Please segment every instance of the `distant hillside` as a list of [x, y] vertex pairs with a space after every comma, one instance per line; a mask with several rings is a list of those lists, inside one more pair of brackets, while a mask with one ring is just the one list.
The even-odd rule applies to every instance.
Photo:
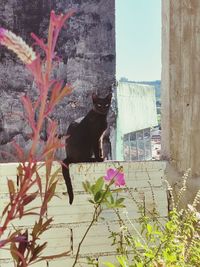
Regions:
[[150, 81], [129, 81], [129, 80], [125, 78], [121, 78], [120, 81], [132, 83], [143, 84], [154, 86], [155, 86], [156, 95], [156, 99], [160, 101], [161, 93], [161, 82], [160, 80]]

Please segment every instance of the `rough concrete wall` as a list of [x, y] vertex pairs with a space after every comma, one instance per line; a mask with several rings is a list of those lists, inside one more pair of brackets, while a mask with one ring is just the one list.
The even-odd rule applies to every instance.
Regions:
[[[200, 159], [199, 155], [200, 147], [199, 137], [200, 131], [200, 122], [199, 118], [200, 110], [200, 93], [199, 89], [200, 83], [200, 77], [199, 73], [200, 65], [200, 7], [200, 0], [189, 0], [185, 1], [179, 0], [171, 1], [164, 1], [167, 9], [168, 14], [164, 11], [163, 16], [171, 16], [167, 19], [163, 19], [163, 21], [168, 24], [169, 35], [165, 30], [166, 26], [163, 24], [163, 38], [168, 41], [163, 43], [163, 53], [165, 58], [169, 57], [169, 64], [164, 61], [163, 64], [165, 66], [162, 83], [164, 93], [162, 101], [165, 105], [163, 112], [163, 144], [168, 143], [168, 156], [175, 164], [179, 171], [184, 171], [188, 168], [191, 168], [193, 174], [200, 175]], [[170, 100], [166, 99], [167, 94]], [[170, 75], [167, 77], [166, 71]]]
[[169, 168], [169, 176], [171, 181], [176, 184], [182, 173], [191, 167], [192, 177], [188, 182], [189, 186], [188, 195], [188, 199], [191, 199], [198, 189], [200, 185], [200, 156], [199, 158], [200, 144], [199, 140], [200, 134], [200, 122], [199, 118], [200, 110], [200, 74], [199, 76], [200, 63], [200, 0], [163, 0], [163, 52], [162, 93], [162, 103], [163, 107], [162, 114], [162, 148], [163, 158], [168, 158], [171, 164], [171, 169]]
[[[56, 107], [53, 117], [59, 122], [59, 130], [61, 134], [65, 134], [69, 123], [75, 119], [84, 116], [91, 107], [91, 91], [97, 91], [101, 97], [108, 93], [109, 87], [115, 80], [115, 29], [114, 0], [56, 0], [52, 1], [42, 0], [2, 0], [0, 8], [0, 25], [12, 31], [21, 36], [30, 44], [33, 44], [29, 34], [33, 32], [44, 38], [47, 34], [50, 10], [54, 9], [58, 13], [64, 13], [72, 8], [76, 8], [77, 12], [70, 20], [67, 27], [62, 30], [57, 47], [58, 55], [63, 58], [63, 62], [55, 75], [73, 85], [74, 89], [73, 93], [64, 99], [62, 103]], [[24, 71], [24, 67], [14, 54], [8, 51], [4, 47], [0, 47], [0, 82], [1, 86], [0, 93], [0, 150], [6, 150], [7, 154], [0, 154], [0, 161], [11, 161], [16, 160], [7, 155], [12, 151], [10, 142], [14, 139], [23, 146], [25, 151], [31, 143], [27, 135], [28, 131], [25, 122], [17, 115], [24, 112], [19, 99], [22, 94], [27, 93], [35, 96], [36, 91], [33, 86], [30, 75], [27, 71]], [[110, 118], [110, 125], [114, 126], [115, 117], [113, 112]], [[59, 156], [63, 157], [63, 150]]]
[[170, 10], [169, 5], [170, 1], [162, 1], [162, 72], [161, 77], [162, 75], [161, 84], [161, 99], [162, 103], [161, 114], [162, 121], [161, 119], [162, 131], [162, 156], [165, 157], [169, 158], [170, 153], [169, 149], [170, 130], [169, 123], [169, 69], [169, 63], [170, 65], [169, 59], [170, 55], [169, 51], [170, 21]]

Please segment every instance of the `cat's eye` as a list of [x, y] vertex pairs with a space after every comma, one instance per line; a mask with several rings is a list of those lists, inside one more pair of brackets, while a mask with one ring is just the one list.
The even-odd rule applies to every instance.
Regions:
[[109, 105], [110, 104], [106, 104], [105, 107], [108, 107]]
[[103, 106], [101, 104], [97, 104], [98, 108], [99, 107]]

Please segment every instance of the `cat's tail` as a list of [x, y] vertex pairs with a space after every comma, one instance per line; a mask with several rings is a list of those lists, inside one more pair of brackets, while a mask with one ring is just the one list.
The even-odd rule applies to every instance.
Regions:
[[70, 176], [69, 171], [69, 166], [68, 168], [69, 163], [67, 159], [67, 158], [63, 160], [62, 165], [62, 172], [66, 185], [69, 198], [69, 204], [71, 205], [73, 202], [74, 196], [73, 189]]

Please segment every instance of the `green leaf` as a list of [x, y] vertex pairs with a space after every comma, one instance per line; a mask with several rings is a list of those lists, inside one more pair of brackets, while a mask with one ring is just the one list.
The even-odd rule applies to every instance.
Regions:
[[119, 193], [124, 191], [125, 190], [121, 188], [118, 188], [111, 190], [116, 193]]
[[116, 267], [116, 266], [109, 262], [103, 262], [104, 265], [108, 267]]
[[152, 259], [154, 258], [154, 253], [153, 255], [152, 251], [149, 251], [144, 254], [147, 258]]
[[88, 193], [92, 193], [91, 186], [90, 182], [88, 181], [86, 181], [82, 183], [83, 186], [85, 191]]
[[86, 193], [87, 191], [88, 193], [88, 189], [87, 182], [82, 182], [82, 185]]
[[123, 256], [116, 256], [116, 257], [118, 261], [122, 267], [128, 267], [127, 264], [126, 258]]
[[101, 177], [96, 181], [95, 186], [95, 191], [97, 194], [97, 192], [102, 190], [104, 183], [103, 177]]
[[146, 226], [148, 234], [151, 234], [153, 230], [153, 228], [150, 224], [146, 224], [148, 225]]
[[102, 193], [100, 191], [96, 193], [94, 197], [94, 201], [97, 203], [100, 199], [101, 201]]
[[139, 267], [144, 267], [143, 263], [139, 262], [139, 264], [138, 262], [136, 266]]
[[143, 248], [143, 246], [141, 242], [139, 240], [135, 240], [134, 243], [137, 249], [138, 248]]
[[92, 194], [94, 195], [95, 193], [95, 185], [92, 185], [90, 189]]
[[123, 201], [124, 203], [125, 198], [120, 198], [116, 200], [116, 204], [118, 205], [122, 203]]
[[93, 204], [95, 204], [94, 200], [90, 199], [88, 201]]
[[114, 204], [114, 199], [112, 193], [110, 196], [110, 203], [113, 204]]

